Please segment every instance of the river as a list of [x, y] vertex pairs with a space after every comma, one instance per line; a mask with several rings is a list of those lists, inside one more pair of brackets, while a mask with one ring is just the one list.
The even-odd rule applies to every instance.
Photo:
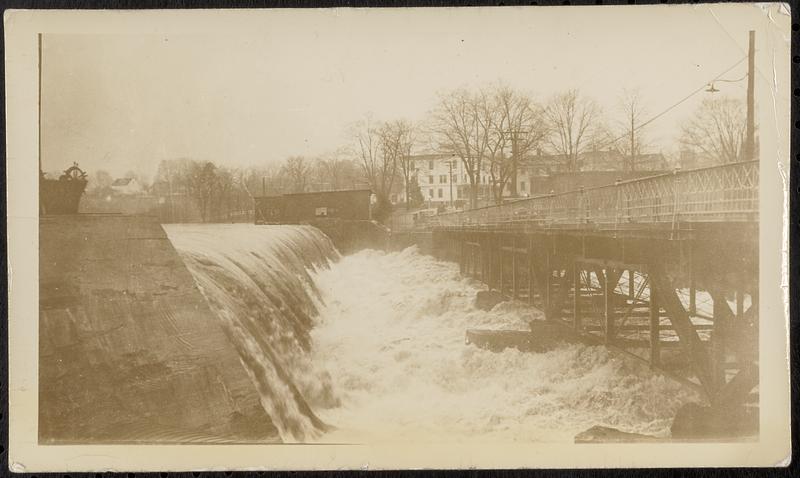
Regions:
[[285, 441], [355, 443], [405, 441], [459, 442], [472, 441], [571, 442], [576, 433], [598, 424], [633, 432], [668, 436], [670, 423], [680, 405], [698, 398], [676, 382], [650, 371], [644, 364], [598, 346], [564, 345], [545, 353], [523, 353], [511, 348], [497, 354], [464, 343], [467, 328], [524, 330], [543, 314], [525, 304], [505, 302], [486, 313], [473, 307], [475, 293], [484, 287], [479, 282], [459, 276], [458, 266], [419, 253], [414, 247], [397, 252], [366, 250], [342, 257], [324, 234], [310, 226], [262, 226], [238, 225], [171, 225], [164, 228], [227, 331], [262, 398], [262, 404], [275, 423]]

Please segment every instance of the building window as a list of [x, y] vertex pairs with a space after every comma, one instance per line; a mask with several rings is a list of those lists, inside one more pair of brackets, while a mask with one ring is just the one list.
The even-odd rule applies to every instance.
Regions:
[[440, 175], [439, 178], [439, 182], [440, 184], [444, 184], [447, 183], [447, 176], [445, 175]]
[[460, 187], [457, 191], [457, 198], [460, 199], [463, 197], [463, 192], [461, 188]]
[[526, 183], [523, 181], [521, 182], [520, 183], [520, 190], [523, 192], [525, 192], [526, 187]]
[[434, 162], [433, 160], [429, 160], [428, 166], [429, 164], [429, 170], [433, 170], [434, 168]]
[[429, 197], [432, 198], [433, 198], [434, 194], [433, 189], [429, 189]]
[[433, 184], [434, 182], [433, 176], [431, 175], [429, 175], [428, 178], [428, 182], [429, 184]]
[[443, 190], [444, 189], [440, 188], [438, 190], [438, 198], [443, 198]]

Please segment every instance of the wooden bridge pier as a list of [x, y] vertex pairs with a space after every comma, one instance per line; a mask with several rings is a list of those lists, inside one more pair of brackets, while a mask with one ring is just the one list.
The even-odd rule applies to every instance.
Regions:
[[[434, 231], [434, 242], [438, 247], [440, 257], [458, 262], [463, 274], [483, 282], [509, 299], [523, 301], [543, 311], [547, 321], [565, 326], [587, 343], [603, 344], [646, 361], [652, 367], [688, 383], [714, 400], [718, 396], [728, 396], [727, 401], [741, 401], [757, 383], [757, 373], [752, 372], [757, 356], [753, 334], [757, 332], [757, 248], [751, 247], [747, 260], [737, 260], [744, 246], [738, 242], [727, 249], [716, 236], [702, 240], [597, 236], [518, 230], [463, 229]], [[690, 260], [697, 253], [697, 248], [705, 255], [703, 260]], [[743, 370], [748, 370], [746, 377], [735, 379]]]

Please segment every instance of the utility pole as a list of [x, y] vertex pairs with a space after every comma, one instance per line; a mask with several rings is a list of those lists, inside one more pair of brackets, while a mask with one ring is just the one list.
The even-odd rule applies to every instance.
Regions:
[[[38, 119], [38, 152], [38, 176], [37, 183], [41, 189], [44, 173], [42, 167], [42, 33], [38, 33]], [[39, 192], [39, 214], [40, 216], [46, 213], [42, 197], [41, 190]]]
[[452, 170], [454, 162], [452, 159], [447, 161], [449, 168], [449, 176], [448, 180], [449, 186], [449, 193], [450, 203], [451, 209], [453, 206], [453, 188], [452, 190], [453, 182], [453, 177]]
[[512, 167], [511, 190], [511, 194], [512, 198], [517, 198], [517, 176], [518, 172], [517, 141], [517, 137], [518, 131], [514, 131], [512, 134]]
[[410, 198], [410, 185], [409, 185], [411, 173], [411, 165], [409, 162], [409, 156], [405, 155], [403, 160], [405, 165], [404, 174], [405, 178], [405, 193], [406, 211], [409, 211], [411, 209]]
[[40, 32], [38, 35], [38, 151], [39, 173], [40, 177], [43, 173], [42, 168], [42, 135], [41, 131], [42, 127], [42, 121], [41, 117], [42, 113], [42, 35]]
[[747, 100], [747, 115], [746, 132], [745, 155], [745, 160], [755, 160], [755, 147], [754, 130], [755, 126], [754, 117], [754, 85], [755, 35], [755, 31], [751, 30], [749, 33], [748, 71]]
[[519, 135], [524, 133], [526, 134], [531, 132], [520, 129], [514, 129], [507, 131], [503, 131], [500, 133], [511, 135], [512, 155], [511, 161], [512, 161], [511, 167], [510, 192], [512, 198], [517, 198], [517, 193], [518, 163], [519, 159], [518, 143]]
[[632, 106], [631, 110], [630, 141], [630, 152], [631, 156], [630, 163], [630, 170], [632, 173], [635, 169], [635, 140], [634, 131], [635, 127], [634, 122], [634, 115], [635, 117], [634, 111]]

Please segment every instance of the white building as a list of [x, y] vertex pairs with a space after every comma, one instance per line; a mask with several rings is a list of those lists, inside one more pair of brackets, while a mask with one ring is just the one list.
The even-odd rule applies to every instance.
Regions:
[[113, 181], [111, 187], [113, 191], [119, 194], [132, 195], [136, 194], [140, 194], [144, 191], [141, 185], [135, 178], [120, 178]]
[[[430, 207], [449, 206], [460, 207], [469, 202], [470, 183], [468, 173], [459, 157], [449, 154], [427, 154], [414, 156], [414, 167], [420, 191], [425, 201]], [[479, 196], [485, 194], [484, 190], [488, 189], [489, 181], [488, 173], [482, 172], [478, 180], [482, 187]]]

